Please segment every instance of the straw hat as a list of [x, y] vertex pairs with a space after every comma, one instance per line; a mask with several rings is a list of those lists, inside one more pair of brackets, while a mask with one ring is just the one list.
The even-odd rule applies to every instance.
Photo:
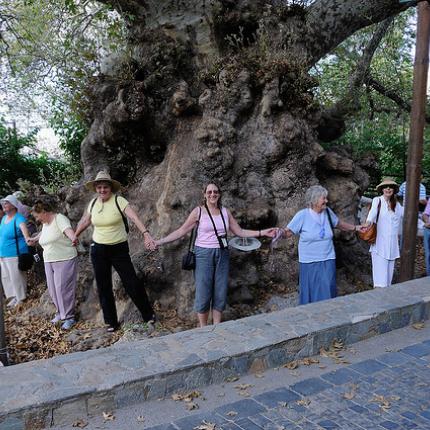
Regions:
[[85, 186], [88, 190], [95, 192], [95, 187], [97, 182], [108, 182], [110, 183], [112, 187], [112, 191], [115, 192], [119, 190], [121, 186], [120, 182], [117, 181], [111, 178], [110, 174], [105, 171], [101, 171], [99, 172], [98, 172], [95, 179], [86, 183]]
[[232, 247], [241, 251], [252, 251], [257, 249], [261, 247], [261, 243], [258, 239], [254, 238], [247, 238], [235, 237], [230, 240], [229, 241], [229, 245]]
[[383, 187], [387, 185], [392, 185], [394, 188], [394, 192], [397, 193], [399, 189], [399, 185], [391, 178], [384, 178], [382, 182], [381, 183], [377, 185], [376, 189], [379, 193], [381, 192]]
[[12, 195], [9, 195], [4, 198], [0, 200], [0, 203], [3, 204], [6, 202], [10, 203], [12, 205], [17, 209], [19, 208], [20, 204], [16, 196]]

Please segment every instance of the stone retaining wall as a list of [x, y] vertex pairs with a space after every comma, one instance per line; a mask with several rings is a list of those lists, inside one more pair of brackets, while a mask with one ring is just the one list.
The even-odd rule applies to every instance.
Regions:
[[69, 424], [75, 419], [151, 399], [161, 398], [172, 393], [221, 382], [229, 377], [276, 367], [294, 359], [317, 354], [321, 347], [328, 347], [334, 339], [340, 339], [349, 344], [429, 318], [430, 310], [430, 277], [411, 281], [388, 288], [375, 290], [308, 305], [250, 317], [143, 341], [117, 344], [108, 348], [70, 354], [49, 359], [0, 368], [0, 430], [38, 430], [54, 425]]

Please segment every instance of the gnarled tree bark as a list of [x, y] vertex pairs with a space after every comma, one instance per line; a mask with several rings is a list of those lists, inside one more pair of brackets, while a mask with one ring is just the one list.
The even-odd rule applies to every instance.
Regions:
[[[159, 237], [178, 227], [201, 199], [203, 185], [210, 180], [221, 183], [224, 203], [244, 226], [260, 229], [268, 226], [285, 224], [302, 205], [304, 192], [312, 184], [321, 183], [329, 189], [330, 206], [344, 219], [354, 223], [360, 194], [368, 185], [368, 176], [346, 153], [326, 153], [319, 143], [317, 130], [320, 124], [321, 108], [314, 100], [312, 90], [318, 84], [307, 73], [315, 63], [357, 30], [396, 15], [406, 8], [396, 0], [319, 0], [303, 6], [276, 1], [225, 0], [213, 1], [168, 0], [160, 1], [104, 0], [125, 17], [129, 27], [129, 58], [124, 58], [120, 67], [105, 71], [94, 88], [94, 120], [89, 133], [81, 146], [85, 180], [102, 168], [106, 168], [127, 187], [127, 196], [142, 215], [154, 236]], [[157, 298], [163, 306], [176, 306], [183, 316], [191, 311], [193, 276], [180, 270], [180, 257], [185, 248], [185, 241], [162, 248], [155, 259], [163, 259], [164, 273], [151, 268], [152, 258], [145, 257], [140, 236], [132, 232], [132, 247], [137, 268], [145, 275], [153, 298]], [[237, 297], [245, 297], [247, 288], [281, 284], [294, 287], [297, 283], [297, 249], [290, 243], [284, 243], [275, 256], [277, 271], [270, 270], [269, 255], [261, 252], [245, 255], [233, 252], [231, 288]], [[352, 234], [343, 234], [339, 246], [340, 290], [371, 270], [366, 249]], [[66, 198], [71, 208], [82, 198], [82, 192], [75, 190]]]

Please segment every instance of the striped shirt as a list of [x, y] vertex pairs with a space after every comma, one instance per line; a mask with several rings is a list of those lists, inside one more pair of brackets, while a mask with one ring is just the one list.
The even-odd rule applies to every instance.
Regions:
[[[419, 200], [425, 200], [427, 199], [426, 194], [426, 190], [425, 186], [421, 183], [420, 182], [419, 195]], [[404, 198], [406, 193], [406, 181], [402, 183], [399, 188], [398, 196]]]

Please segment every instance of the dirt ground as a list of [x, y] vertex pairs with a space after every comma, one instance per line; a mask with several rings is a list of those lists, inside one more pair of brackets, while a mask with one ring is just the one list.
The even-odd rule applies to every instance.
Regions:
[[[57, 355], [109, 346], [118, 341], [122, 342], [160, 336], [189, 329], [195, 327], [195, 320], [193, 316], [188, 319], [182, 319], [178, 317], [174, 309], [162, 310], [157, 302], [154, 305], [158, 320], [154, 325], [141, 323], [124, 325], [116, 333], [107, 333], [104, 327], [87, 321], [79, 321], [73, 329], [67, 332], [62, 330], [59, 326], [55, 326], [44, 318], [23, 316], [23, 312], [35, 306], [46, 287], [41, 283], [40, 285], [29, 288], [29, 297], [24, 303], [12, 310], [5, 307], [6, 340], [11, 364], [15, 364], [33, 360], [49, 358]], [[253, 305], [236, 305], [231, 307], [230, 314], [236, 317], [243, 317], [262, 312], [277, 310], [276, 305], [268, 309], [263, 307], [272, 296], [289, 297], [296, 294], [295, 288], [289, 289], [284, 286], [270, 285], [266, 288], [254, 289], [253, 294], [256, 299]], [[416, 269], [416, 277], [425, 276], [425, 263], [421, 237], [417, 244]], [[356, 291], [368, 290], [369, 285], [356, 285]], [[399, 262], [397, 263], [396, 272], [398, 271]]]

